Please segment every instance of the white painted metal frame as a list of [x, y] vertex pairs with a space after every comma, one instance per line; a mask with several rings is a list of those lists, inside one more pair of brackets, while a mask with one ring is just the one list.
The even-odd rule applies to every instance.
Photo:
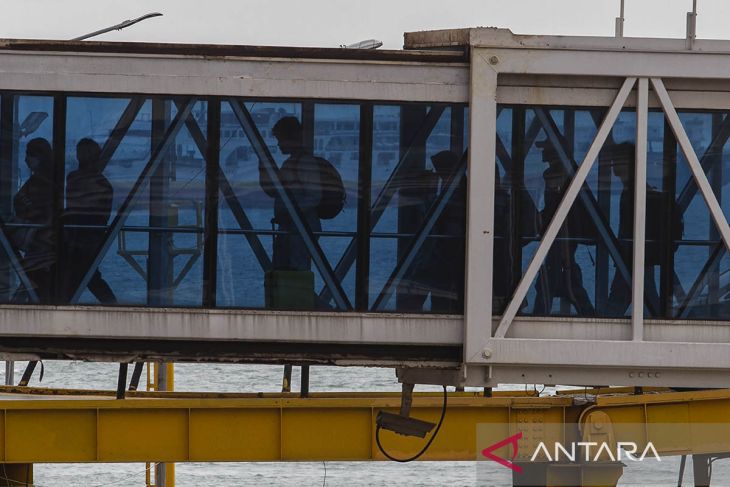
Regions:
[[474, 50], [471, 57], [470, 110], [468, 167], [467, 216], [466, 276], [464, 315], [464, 357], [466, 363], [476, 361], [481, 356], [491, 331], [492, 315], [492, 287], [493, 283], [492, 262], [494, 239], [494, 198], [489, 196], [493, 195], [495, 190], [497, 101], [496, 103], [497, 73], [484, 55], [478, 50]]
[[501, 319], [494, 336], [498, 338], [504, 338], [538, 272], [546, 256], [578, 195], [581, 188], [587, 177], [623, 106], [625, 101], [636, 82], [636, 78], [627, 78], [606, 115], [591, 145], [568, 187], [552, 219], [549, 224], [531, 261], [523, 275]]
[[177, 95], [335, 99], [401, 101], [466, 102], [468, 98], [469, 72], [467, 65], [440, 63], [293, 59], [289, 58], [248, 58], [96, 53], [56, 53], [0, 50], [0, 89], [28, 91], [62, 91], [76, 93], [160, 94]]
[[[466, 350], [477, 350], [468, 342], [475, 336], [482, 353], [469, 355], [471, 366], [488, 366], [490, 371], [486, 380], [480, 370], [465, 379], [466, 384], [517, 382], [544, 382], [548, 383], [729, 386], [730, 380], [720, 373], [730, 371], [729, 324], [719, 322], [644, 320], [647, 133], [648, 109], [659, 107], [664, 111], [726, 247], [730, 248], [730, 228], [674, 107], [686, 109], [730, 108], [730, 73], [719, 62], [730, 62], [730, 50], [725, 42], [725, 51], [708, 53], [659, 50], [660, 44], [649, 42], [650, 46], [641, 49], [636, 40], [629, 42], [631, 48], [589, 38], [581, 48], [582, 39], [549, 38], [544, 41], [519, 38], [497, 40], [491, 47], [472, 35], [472, 47], [491, 62], [500, 80], [504, 78], [507, 84], [497, 86], [497, 102], [553, 106], [611, 106], [585, 158], [567, 190], [534, 255], [493, 333], [485, 327], [479, 332], [466, 328]], [[584, 318], [543, 318], [515, 317], [545, 258], [618, 114], [622, 107], [635, 107], [637, 112], [635, 168], [634, 233], [631, 320]], [[479, 131], [472, 120], [472, 133], [481, 136], [493, 127], [487, 124]], [[662, 77], [675, 88], [670, 99]], [[616, 96], [616, 77], [625, 78]], [[475, 322], [467, 307], [466, 323]], [[492, 92], [483, 91], [482, 96], [491, 100]], [[631, 94], [632, 86], [638, 79], [637, 90]], [[469, 268], [475, 266], [469, 252]]]
[[[647, 109], [660, 107], [664, 110], [725, 244], [730, 250], [730, 229], [674, 108], [730, 108], [730, 42], [696, 41], [693, 52], [684, 51], [684, 40], [659, 40], [517, 36], [502, 30], [478, 29], [470, 33], [471, 65], [339, 60], [295, 60], [279, 58], [202, 58], [167, 55], [44, 53], [0, 51], [0, 90], [70, 91], [80, 93], [156, 93], [248, 97], [433, 102], [470, 102], [467, 262], [465, 316], [386, 315], [339, 313], [282, 313], [261, 311], [106, 309], [38, 307], [32, 311], [38, 322], [29, 323], [27, 308], [0, 307], [0, 336], [98, 337], [201, 340], [293, 341], [299, 343], [348, 343], [464, 345], [464, 361], [478, 373], [466, 378], [472, 385], [512, 382], [636, 383], [640, 385], [650, 372], [652, 384], [663, 385], [660, 378], [677, 377], [677, 383], [712, 376], [712, 384], [730, 385], [730, 340], [730, 324], [716, 322], [644, 320], [643, 311], [644, 236], [645, 203]], [[525, 295], [622, 107], [637, 107], [635, 238], [631, 320], [515, 317]], [[492, 273], [497, 103], [611, 107], [555, 215], [506, 312], [497, 324], [492, 319]]]
[[635, 174], [634, 181], [635, 199], [634, 197], [633, 248], [632, 294], [632, 337], [634, 341], [643, 341], [644, 283], [645, 276], [644, 269], [645, 258], [646, 210], [647, 150], [648, 100], [648, 78], [639, 78], [638, 83], [638, 100], [636, 114]]

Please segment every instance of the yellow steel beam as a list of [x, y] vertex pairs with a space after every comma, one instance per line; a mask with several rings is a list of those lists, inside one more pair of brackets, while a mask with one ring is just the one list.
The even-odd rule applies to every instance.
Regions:
[[[400, 395], [388, 393], [320, 393], [304, 399], [292, 394], [241, 394], [139, 393], [125, 400], [113, 400], [113, 393], [96, 391], [87, 396], [71, 395], [67, 391], [45, 390], [27, 394], [31, 389], [0, 388], [0, 463], [97, 462], [195, 462], [220, 461], [384, 460], [375, 443], [375, 419], [379, 411], [399, 412]], [[475, 460], [480, 449], [521, 431], [524, 435], [516, 461], [525, 461], [537, 442], [573, 440], [578, 435], [576, 424], [610, 426], [610, 442], [632, 441], [642, 446], [650, 440], [661, 455], [730, 452], [730, 426], [723, 425], [730, 414], [730, 391], [659, 392], [641, 395], [598, 396], [596, 402], [578, 406], [570, 394], [548, 397], [520, 397], [512, 393], [500, 393], [488, 399], [476, 393], [450, 393], [445, 423], [423, 460]], [[414, 396], [412, 416], [436, 423], [441, 413], [442, 395], [423, 392]], [[427, 439], [408, 438], [382, 431], [382, 444], [392, 456], [407, 457], [418, 451]], [[574, 394], [583, 400], [581, 389]], [[501, 456], [510, 457], [506, 448]]]
[[584, 422], [592, 415], [604, 414], [608, 416], [616, 441], [631, 441], [643, 446], [650, 441], [661, 455], [700, 454], [730, 452], [730, 390], [721, 390], [703, 390], [649, 394], [626, 396], [622, 395], [598, 397], [595, 405], [588, 408], [583, 412], [582, 418]]
[[[132, 398], [117, 400], [96, 397], [82, 398], [48, 395], [7, 399], [7, 394], [0, 402], [0, 463], [97, 462], [146, 462], [273, 461], [306, 460], [384, 460], [375, 443], [375, 419], [380, 409], [398, 413], [401, 398], [397, 395], [350, 394], [337, 396], [320, 394], [307, 398], [265, 395], [240, 398]], [[497, 440], [508, 435], [516, 419], [534, 411], [548, 422], [576, 420], [580, 411], [569, 397], [483, 397], [474, 393], [450, 393], [445, 423], [423, 460], [475, 460], [477, 455], [477, 424], [488, 423], [495, 425], [491, 433]], [[413, 417], [436, 422], [441, 414], [442, 398], [441, 394], [415, 394], [412, 411]], [[420, 450], [426, 440], [403, 437], [384, 431], [381, 439], [389, 454], [406, 457]]]

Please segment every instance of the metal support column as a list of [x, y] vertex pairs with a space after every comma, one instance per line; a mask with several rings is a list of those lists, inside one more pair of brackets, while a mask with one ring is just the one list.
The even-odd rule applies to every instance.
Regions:
[[[18, 130], [17, 111], [18, 99], [15, 95], [5, 94], [0, 97], [0, 164], [3, 170], [0, 174], [0, 219], [6, 222], [13, 212], [12, 203], [14, 194], [18, 187]], [[13, 281], [12, 257], [2, 252], [0, 256], [0, 298], [3, 302], [7, 302], [13, 294], [13, 290], [16, 285]]]
[[[508, 220], [510, 224], [507, 246], [510, 252], [511, 261], [510, 276], [506, 284], [504, 296], [493, 296], [500, 299], [500, 303], [496, 312], [501, 313], [507, 305], [506, 300], [516, 286], [518, 277], [522, 272], [522, 256], [523, 248], [522, 244], [519, 219], [521, 218], [523, 207], [529, 197], [524, 187], [524, 166], [526, 154], [530, 148], [525, 147], [526, 111], [524, 107], [514, 107], [512, 113], [512, 129], [511, 164], [509, 168], [510, 180], [510, 216]], [[502, 161], [504, 167], [507, 161]]]
[[[157, 391], [166, 391], [170, 392], [174, 390], [174, 363], [155, 363], [155, 382]], [[175, 463], [161, 462], [156, 464], [154, 469], [155, 475], [155, 487], [174, 487], [175, 483]]]
[[695, 487], [710, 487], [711, 481], [711, 456], [704, 454], [696, 454], [692, 456], [694, 484]]
[[371, 178], [373, 151], [374, 108], [372, 104], [362, 104], [360, 108], [360, 126], [358, 180], [357, 239], [356, 279], [355, 308], [359, 311], [367, 311], [369, 306], [370, 245], [371, 217], [370, 209], [371, 205]]
[[203, 273], [203, 307], [210, 308], [216, 307], [218, 231], [220, 152], [220, 137], [221, 103], [219, 99], [209, 98], [207, 104], [208, 111], [207, 118], [207, 130], [208, 142], [204, 154], [206, 162], [205, 189], [206, 187], [205, 218], [204, 226], [205, 230]]
[[675, 200], [676, 182], [677, 148], [677, 143], [668, 121], [665, 117], [663, 127], [663, 153], [664, 169], [662, 190], [667, 196], [669, 219], [662, 236], [667, 245], [662, 246], [662, 265], [660, 269], [660, 306], [657, 312], [657, 317], [667, 317], [674, 316], [674, 283], [675, 279], [674, 264], [674, 258], [673, 225], [675, 225], [675, 219], [684, 215], [677, 200]]
[[647, 137], [648, 115], [648, 78], [639, 78], [638, 83], [638, 91], [636, 113], [636, 131], [634, 187], [635, 192], [634, 203], [633, 253], [632, 288], [632, 339], [637, 342], [644, 339], [643, 320], [644, 310], [645, 246], [646, 224], [646, 191], [647, 169]]
[[[405, 180], [418, 181], [422, 184], [427, 183], [419, 176], [426, 168], [426, 139], [424, 144], [409, 151], [408, 142], [414, 138], [419, 122], [426, 116], [427, 110], [426, 106], [405, 105], [400, 108], [400, 147], [399, 158], [403, 159], [408, 153], [410, 155], [405, 164], [409, 168], [403, 176]], [[397, 206], [397, 234], [402, 235], [409, 235], [416, 234], [424, 222], [425, 218], [423, 207], [417, 204], [411, 203]], [[418, 295], [413, 291], [407, 291], [398, 283], [395, 287], [395, 310], [419, 311], [422, 307], [427, 298], [427, 293]], [[423, 201], [428, 194], [429, 187], [406, 187], [399, 188], [399, 200]], [[410, 244], [410, 239], [398, 238], [396, 248], [396, 261], [401, 262], [408, 251]], [[388, 306], [389, 299], [382, 303], [380, 310]], [[373, 306], [377, 309], [380, 303], [375, 302]], [[410, 198], [406, 192], [410, 192]]]
[[469, 141], [467, 195], [467, 224], [465, 297], [464, 312], [464, 362], [483, 361], [483, 350], [492, 333], [493, 266], [488, 264], [493, 262], [496, 151], [497, 89], [497, 73], [481, 49], [472, 49], [471, 58]]
[[53, 102], [53, 136], [52, 144], [54, 156], [53, 175], [53, 205], [54, 213], [51, 223], [53, 235], [55, 236], [55, 264], [52, 268], [53, 287], [48, 297], [53, 304], [64, 304], [68, 301], [67, 291], [63, 290], [64, 241], [62, 234], [63, 225], [62, 218], [64, 210], [65, 192], [66, 129], [67, 105], [66, 95], [55, 95]]
[[[174, 275], [174, 258], [171, 253], [173, 234], [169, 232], [154, 232], [149, 232], [149, 256], [147, 261], [148, 291], [148, 304], [155, 306], [163, 306], [172, 304]], [[173, 176], [173, 162], [175, 158], [175, 146], [174, 142], [166, 153], [162, 155], [162, 160], [151, 176], [149, 198], [149, 226], [156, 228], [165, 228], [174, 225], [170, 199], [170, 183]], [[153, 99], [152, 104], [152, 150], [160, 144], [171, 118], [171, 100]]]

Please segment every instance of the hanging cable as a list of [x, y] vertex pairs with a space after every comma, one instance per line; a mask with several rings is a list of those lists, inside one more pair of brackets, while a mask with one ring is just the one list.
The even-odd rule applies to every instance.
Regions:
[[380, 452], [387, 458], [393, 461], [401, 463], [407, 463], [418, 459], [426, 452], [436, 437], [443, 423], [447, 408], [447, 390], [446, 386], [443, 386], [443, 403], [441, 415], [438, 423], [431, 437], [423, 448], [418, 453], [411, 457], [404, 459], [400, 459], [392, 456], [384, 450], [380, 440], [380, 433], [381, 427], [379, 424], [376, 428], [376, 432], [375, 436], [377, 445]]

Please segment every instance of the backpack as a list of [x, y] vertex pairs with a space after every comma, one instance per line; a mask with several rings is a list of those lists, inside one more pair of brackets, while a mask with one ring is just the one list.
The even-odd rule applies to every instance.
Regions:
[[330, 162], [323, 158], [319, 157], [315, 157], [318, 166], [321, 188], [321, 198], [317, 208], [318, 218], [327, 220], [335, 218], [342, 210], [344, 206], [346, 198], [346, 193], [342, 179], [338, 171]]

